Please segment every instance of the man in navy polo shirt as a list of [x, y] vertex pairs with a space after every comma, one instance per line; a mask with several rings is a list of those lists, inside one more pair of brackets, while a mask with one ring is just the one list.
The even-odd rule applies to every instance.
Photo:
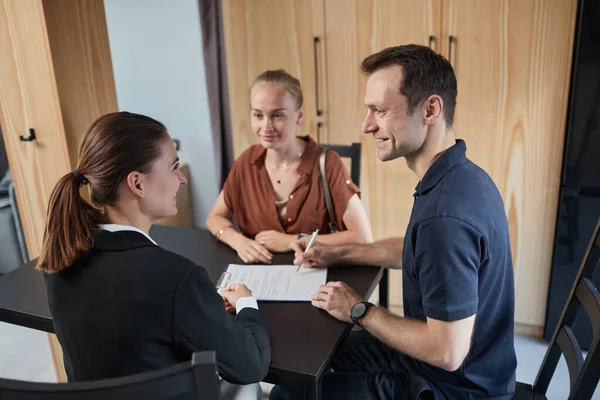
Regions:
[[[359, 324], [365, 331], [354, 333], [332, 362], [333, 371], [325, 375], [322, 385], [323, 397], [327, 399], [353, 399], [414, 398], [434, 394], [436, 399], [511, 399], [514, 392], [516, 363], [514, 347], [514, 284], [508, 225], [501, 196], [491, 178], [481, 169], [466, 158], [466, 143], [455, 139], [452, 126], [457, 93], [456, 79], [452, 66], [445, 58], [424, 46], [407, 45], [389, 48], [365, 58], [361, 70], [368, 75], [365, 103], [368, 109], [363, 130], [374, 137], [379, 158], [383, 161], [404, 157], [409, 167], [420, 180], [415, 190], [413, 210], [405, 237], [388, 239], [367, 245], [335, 246], [316, 245], [304, 254], [306, 240], [296, 243], [296, 263], [309, 267], [324, 267], [334, 264], [356, 264], [403, 268], [404, 317], [395, 316], [361, 299], [356, 292], [342, 282], [328, 282], [313, 297], [313, 304], [341, 320]], [[278, 387], [272, 392], [272, 399], [293, 398], [299, 393]]]

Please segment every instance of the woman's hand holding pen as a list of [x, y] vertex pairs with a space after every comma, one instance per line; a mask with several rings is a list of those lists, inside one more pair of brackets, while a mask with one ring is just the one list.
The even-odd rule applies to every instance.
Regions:
[[227, 312], [235, 312], [236, 308], [237, 302], [240, 298], [248, 297], [252, 297], [252, 293], [245, 285], [241, 284], [233, 284], [224, 289], [217, 291], [223, 298], [225, 303], [225, 307]]

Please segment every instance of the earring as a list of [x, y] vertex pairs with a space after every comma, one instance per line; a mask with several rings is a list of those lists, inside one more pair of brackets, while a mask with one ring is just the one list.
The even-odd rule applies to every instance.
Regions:
[[144, 193], [144, 192], [140, 190], [139, 192], [141, 196], [142, 195], [143, 197]]

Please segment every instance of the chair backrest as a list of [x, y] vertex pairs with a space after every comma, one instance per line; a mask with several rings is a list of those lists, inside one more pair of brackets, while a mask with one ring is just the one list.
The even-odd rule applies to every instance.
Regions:
[[3, 176], [0, 176], [0, 255], [0, 275], [6, 274], [28, 262], [28, 257], [20, 218], [17, 207], [14, 185], [8, 169]]
[[[598, 350], [600, 337], [600, 294], [592, 282], [592, 278], [600, 262], [600, 219], [599, 219], [562, 314], [549, 346], [533, 387], [533, 393], [545, 394], [560, 358], [561, 353], [564, 355], [570, 375], [570, 392], [569, 399], [591, 399], [600, 377], [600, 351]], [[571, 328], [581, 308], [582, 303], [591, 322], [593, 333], [593, 338], [585, 360], [581, 348]]]
[[6, 205], [6, 199], [0, 197], [0, 276], [9, 272], [23, 265], [17, 232], [16, 231], [12, 210], [9, 203]]
[[360, 188], [360, 177], [361, 169], [360, 165], [361, 157], [361, 143], [356, 143], [356, 142], [349, 145], [337, 145], [321, 144], [325, 147], [333, 150], [337, 153], [343, 158], [351, 158], [351, 166], [350, 175], [353, 182]]
[[79, 382], [62, 384], [48, 383], [37, 383], [4, 379], [0, 379], [0, 399], [5, 400], [101, 400], [109, 399], [116, 400], [142, 399], [146, 400], [185, 399], [221, 400], [220, 386], [216, 366], [216, 356], [214, 351], [194, 353], [190, 362], [182, 363], [156, 371], [152, 371], [125, 377], [97, 381]]

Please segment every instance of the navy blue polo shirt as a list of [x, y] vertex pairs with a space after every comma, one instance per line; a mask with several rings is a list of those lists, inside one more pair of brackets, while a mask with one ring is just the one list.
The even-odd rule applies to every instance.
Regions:
[[516, 366], [514, 343], [514, 280], [508, 226], [502, 199], [497, 187], [487, 173], [466, 158], [466, 143], [459, 140], [437, 159], [416, 187], [413, 209], [405, 237], [403, 255], [403, 296], [405, 317], [426, 321], [427, 317], [443, 321], [456, 321], [476, 314], [471, 348], [461, 367], [452, 373], [415, 359], [411, 359], [416, 369], [425, 376], [432, 386], [437, 398], [456, 399], [476, 399], [480, 398], [511, 399], [514, 391]]

